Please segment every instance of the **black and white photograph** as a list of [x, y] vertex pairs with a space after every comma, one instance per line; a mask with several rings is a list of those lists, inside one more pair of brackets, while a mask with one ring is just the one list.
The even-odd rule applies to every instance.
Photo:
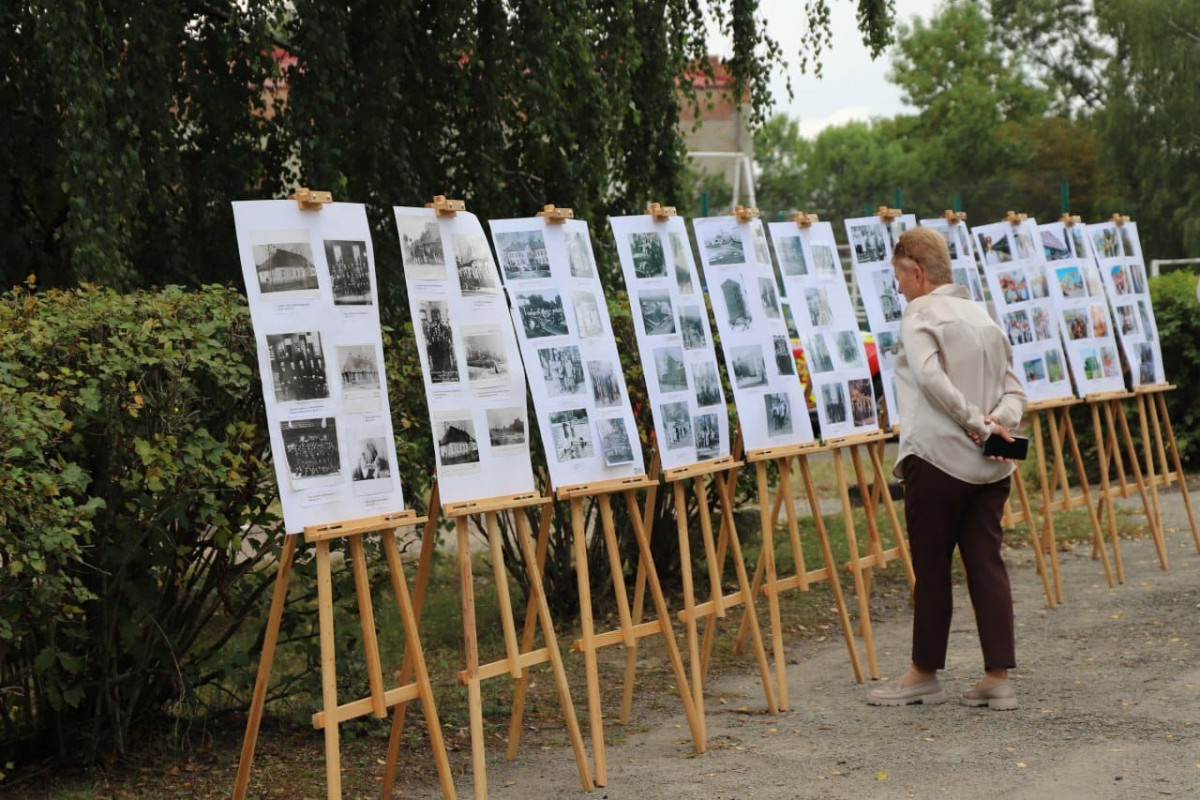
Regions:
[[566, 232], [566, 247], [570, 272], [573, 277], [590, 279], [595, 277], [595, 269], [590, 248], [583, 232], [576, 230]]
[[901, 218], [897, 217], [883, 224], [886, 232], [887, 232], [889, 245], [888, 254], [890, 260], [890, 254], [900, 236], [907, 230], [908, 224]]
[[604, 335], [604, 328], [598, 300], [595, 294], [588, 290], [572, 290], [571, 297], [578, 335], [582, 338], [596, 338]]
[[665, 444], [668, 451], [693, 446], [694, 442], [689, 407], [686, 401], [661, 404], [660, 409], [660, 419], [666, 440]]
[[838, 259], [835, 251], [832, 246], [825, 243], [813, 243], [811, 247], [814, 265], [814, 273], [817, 275], [823, 275], [827, 276], [836, 274], [838, 271]]
[[839, 424], [847, 421], [847, 404], [844, 386], [840, 383], [821, 385], [821, 402], [825, 412], [826, 419], [832, 424]]
[[1033, 258], [1036, 254], [1034, 241], [1029, 231], [1024, 228], [1020, 228], [1014, 232], [1014, 237], [1016, 248], [1016, 257], [1019, 259]]
[[721, 282], [720, 289], [730, 327], [737, 331], [749, 330], [753, 324], [753, 317], [749, 306], [747, 293], [739, 277], [729, 277]]
[[326, 367], [326, 363], [319, 330], [281, 334], [268, 334], [266, 338], [273, 382], [275, 401], [279, 403], [324, 399], [330, 396]]
[[884, 237], [886, 233], [881, 223], [865, 223], [867, 224], [853, 225], [849, 226], [851, 243], [855, 255], [855, 259], [858, 264], [865, 264], [878, 262], [886, 260], [888, 255], [888, 248]]
[[756, 222], [751, 224], [752, 236], [752, 242], [756, 260], [760, 263], [769, 265], [772, 263], [764, 227], [760, 223]]
[[877, 357], [882, 370], [890, 371], [894, 369], [894, 362], [899, 353], [899, 342], [898, 333], [894, 331], [881, 331], [875, 335]]
[[1135, 294], [1143, 294], [1146, 290], [1145, 280], [1143, 274], [1142, 266], [1135, 262], [1128, 265], [1131, 292]]
[[1088, 258], [1088, 253], [1084, 230], [1082, 226], [1071, 226], [1069, 235], [1072, 245], [1074, 255], [1078, 258]]
[[704, 349], [707, 345], [701, 307], [694, 305], [681, 305], [679, 309], [679, 324], [683, 341], [683, 347], [689, 350]]
[[716, 458], [720, 452], [721, 444], [719, 419], [716, 413], [698, 414], [693, 420], [696, 454], [698, 460], [702, 461]]
[[707, 263], [714, 266], [743, 264], [746, 262], [743, 242], [736, 222], [731, 220], [729, 224], [720, 228], [715, 228], [704, 238], [703, 245], [707, 258]]
[[826, 327], [833, 324], [834, 320], [832, 311], [826, 288], [818, 286], [804, 289], [806, 307], [811, 325], [816, 328]]
[[611, 466], [630, 463], [634, 458], [632, 443], [623, 418], [619, 417], [612, 418], [599, 418], [596, 425], [606, 465]]
[[335, 417], [325, 417], [291, 421], [285, 420], [279, 424], [292, 488], [300, 489], [332, 484], [340, 481], [341, 471], [340, 449]]
[[1119, 236], [1121, 242], [1123, 253], [1126, 257], [1135, 257], [1138, 255], [1128, 228], [1123, 225], [1118, 228]]
[[757, 344], [729, 347], [729, 353], [730, 361], [733, 367], [735, 385], [740, 389], [762, 386], [768, 384], [768, 379], [762, 347]]
[[653, 350], [654, 355], [655, 369], [659, 390], [664, 393], [686, 391], [688, 387], [686, 364], [683, 359], [683, 349], [678, 346], [668, 346]]
[[615, 366], [612, 362], [597, 360], [589, 360], [586, 365], [592, 388], [593, 399], [597, 406], [603, 408], [620, 406], [621, 402], [620, 380]]
[[312, 246], [307, 230], [280, 230], [276, 231], [255, 231], [250, 235], [256, 243], [251, 246], [259, 291], [265, 299], [274, 300], [304, 299], [315, 298], [319, 285]]
[[635, 276], [640, 279], [660, 277], [666, 277], [666, 259], [661, 238], [657, 232], [636, 232], [628, 234], [628, 241], [633, 261]]
[[768, 436], [774, 437], [792, 434], [792, 411], [789, 396], [785, 393], [767, 393], [763, 395], [764, 401]]
[[469, 384], [473, 387], [481, 387], [491, 385], [506, 385], [510, 379], [509, 357], [503, 333], [498, 324], [465, 325], [462, 330], [464, 351]]
[[872, 384], [870, 379], [854, 379], [847, 382], [853, 425], [857, 427], [875, 426], [876, 422], [875, 405]]
[[719, 376], [716, 363], [706, 361], [692, 364], [692, 377], [697, 407], [706, 407], [720, 404], [722, 400], [722, 394]]
[[873, 271], [872, 277], [876, 291], [878, 295], [884, 320], [887, 324], [897, 322], [901, 319], [903, 312], [896, 286], [894, 271], [890, 268], [884, 268]]
[[795, 363], [789, 340], [785, 336], [772, 336], [776, 367], [779, 375], [795, 375]]
[[448, 414], [436, 421], [435, 431], [437, 435], [438, 458], [441, 468], [454, 468], [455, 472], [479, 468], [479, 445], [473, 420], [469, 410], [464, 410], [457, 413]]
[[452, 239], [455, 261], [460, 289], [463, 296], [468, 297], [480, 295], [496, 295], [499, 289], [487, 242], [483, 234], [455, 234]]
[[1044, 299], [1049, 297], [1048, 283], [1045, 271], [1040, 268], [1035, 266], [1028, 269], [1030, 291], [1032, 299]]
[[356, 441], [350, 453], [351, 477], [355, 494], [369, 494], [390, 491], [392, 484], [392, 469], [385, 437], [381, 435], [373, 436], [356, 436]]
[[680, 233], [672, 231], [668, 233], [668, 239], [670, 243], [677, 287], [680, 294], [693, 294], [695, 290], [693, 284], [691, 272], [689, 265], [690, 262], [685, 249], [688, 245], [684, 237]]
[[487, 408], [486, 417], [488, 426], [490, 447], [495, 451], [501, 448], [516, 448], [523, 447], [527, 442], [526, 426], [526, 410], [522, 407]]
[[1026, 310], [1022, 309], [1012, 312], [1008, 312], [1003, 315], [1003, 323], [1010, 342], [1013, 346], [1035, 342], [1034, 333]]
[[551, 274], [550, 263], [543, 233], [539, 230], [496, 232], [493, 237], [497, 253], [506, 281], [512, 281], [548, 278]]
[[426, 216], [406, 216], [397, 217], [398, 230], [405, 276], [410, 280], [446, 280], [446, 262], [439, 224], [434, 218]]
[[647, 336], [667, 335], [676, 333], [676, 326], [670, 293], [666, 290], [651, 290], [639, 293], [638, 298], [644, 330]]
[[823, 373], [833, 371], [834, 365], [832, 357], [825, 338], [822, 334], [815, 334], [808, 338], [808, 345], [805, 349], [806, 361], [809, 371], [815, 373]]
[[347, 240], [324, 240], [324, 248], [330, 275], [332, 292], [335, 305], [371, 305], [373, 301], [371, 278], [371, 270], [365, 241]]
[[768, 318], [778, 319], [781, 315], [777, 288], [774, 279], [760, 277], [758, 280], [759, 297], [763, 310]]
[[553, 440], [554, 453], [557, 461], [564, 462], [592, 458], [595, 454], [593, 436], [586, 408], [579, 408], [550, 412], [549, 419]]
[[525, 336], [530, 339], [564, 335], [568, 333], [568, 329], [563, 302], [559, 292], [553, 288], [540, 291], [522, 292], [515, 293], [514, 300], [519, 312]]
[[537, 352], [548, 397], [558, 397], [585, 393], [584, 372], [579, 347], [575, 345], [540, 348]]
[[418, 302], [418, 322], [421, 332], [432, 384], [454, 383], [460, 380], [457, 358], [451, 322], [446, 301], [442, 300], [423, 300]]
[[1137, 304], [1142, 331], [1147, 341], [1153, 340], [1155, 336], [1155, 327], [1150, 317], [1145, 300], [1138, 300]]
[[342, 395], [343, 409], [348, 413], [365, 413], [380, 410], [382, 399], [379, 359], [375, 345], [371, 343], [337, 345], [336, 354]]
[[863, 366], [861, 358], [862, 352], [860, 334], [853, 330], [841, 330], [835, 334], [835, 346], [840, 360], [844, 368], [859, 368]]
[[784, 276], [802, 276], [807, 275], [809, 271], [803, 250], [802, 241], [799, 236], [785, 236], [777, 239], [776, 248], [780, 269]]

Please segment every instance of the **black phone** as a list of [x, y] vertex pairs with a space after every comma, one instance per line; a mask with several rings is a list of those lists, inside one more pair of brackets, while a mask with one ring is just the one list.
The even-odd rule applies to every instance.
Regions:
[[1028, 451], [1028, 445], [1029, 441], [1027, 437], [1014, 436], [1011, 442], [998, 435], [991, 435], [984, 441], [983, 452], [984, 456], [997, 456], [1014, 460], [1022, 460], [1026, 458]]

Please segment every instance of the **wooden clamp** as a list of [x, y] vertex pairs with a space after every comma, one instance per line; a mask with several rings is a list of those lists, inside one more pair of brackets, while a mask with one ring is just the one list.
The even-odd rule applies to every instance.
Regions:
[[951, 225], [957, 224], [961, 222], [965, 222], [967, 216], [966, 212], [960, 211], [947, 210], [943, 212], [943, 218]]
[[664, 222], [677, 214], [676, 208], [672, 206], [663, 206], [657, 202], [652, 202], [647, 208], [644, 213], [653, 217], [655, 222]]
[[301, 210], [321, 210], [324, 204], [328, 204], [333, 202], [331, 191], [314, 191], [307, 188], [298, 188], [295, 193], [288, 198], [297, 201], [298, 205]]
[[1006, 215], [1005, 219], [1014, 226], [1018, 226], [1027, 219], [1027, 215], [1023, 213], [1017, 213], [1011, 210], [1009, 210]]
[[465, 201], [449, 199], [443, 195], [436, 195], [431, 203], [426, 203], [424, 207], [435, 209], [436, 216], [441, 217], [453, 217], [459, 212], [465, 212]]
[[545, 218], [548, 224], [563, 224], [566, 220], [574, 218], [573, 210], [569, 208], [558, 208], [551, 204], [545, 204], [542, 211], [538, 212], [536, 216]]
[[748, 208], [738, 204], [733, 210], [733, 214], [739, 223], [748, 222], [759, 217], [759, 209], [755, 207]]
[[875, 216], [879, 217], [884, 223], [889, 223], [904, 213], [900, 208], [890, 208], [885, 205], [880, 207], [875, 211]]
[[1126, 223], [1130, 221], [1130, 216], [1124, 216], [1118, 213], [1114, 213], [1111, 219], [1112, 223], [1117, 227], [1122, 227]]
[[1081, 223], [1081, 217], [1078, 215], [1072, 215], [1065, 213], [1060, 216], [1060, 221], [1064, 226], [1068, 228]]
[[814, 214], [809, 214], [802, 211], [797, 211], [793, 216], [793, 220], [799, 228], [804, 229], [811, 227], [815, 223], [819, 221], [818, 215]]

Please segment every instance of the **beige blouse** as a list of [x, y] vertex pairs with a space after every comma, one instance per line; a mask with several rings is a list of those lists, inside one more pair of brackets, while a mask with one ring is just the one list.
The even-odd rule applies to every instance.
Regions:
[[894, 474], [901, 477], [900, 464], [906, 456], [915, 455], [965, 482], [979, 484], [1000, 481], [1014, 470], [1013, 463], [988, 459], [966, 433], [971, 430], [986, 439], [989, 431], [983, 416], [991, 416], [1011, 434], [1017, 429], [1026, 405], [1026, 395], [1011, 363], [1011, 346], [1001, 328], [972, 300], [964, 287], [948, 283], [907, 304], [899, 330], [901, 348], [895, 364], [895, 387], [899, 414], [900, 448]]

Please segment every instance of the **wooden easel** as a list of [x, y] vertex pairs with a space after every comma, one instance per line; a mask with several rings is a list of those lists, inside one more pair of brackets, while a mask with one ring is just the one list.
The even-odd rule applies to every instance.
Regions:
[[[484, 738], [481, 681], [507, 674], [520, 686], [527, 668], [549, 661], [583, 788], [590, 792], [595, 786], [586, 754], [551, 616], [541, 579], [540, 565], [544, 562], [544, 546], [540, 560], [531, 538], [529, 521], [524, 512], [527, 507], [549, 504], [550, 500], [535, 492], [503, 497], [442, 505], [442, 515], [455, 523], [465, 647], [466, 669], [459, 673], [459, 683], [467, 687], [472, 747], [472, 764], [475, 798], [482, 800], [488, 796], [486, 773], [486, 742]], [[481, 666], [479, 659], [468, 520], [472, 515], [482, 515], [488, 540], [498, 598], [500, 621], [505, 643], [505, 657]], [[531, 651], [533, 632], [527, 618], [525, 649], [519, 647], [501, 546], [498, 514], [512, 512], [519, 548], [527, 566], [531, 606], [535, 607], [545, 646]]]
[[[870, 678], [879, 679], [879, 673], [869, 611], [869, 599], [872, 568], [884, 568], [891, 561], [899, 559], [903, 563], [911, 590], [916, 582], [907, 541], [891, 498], [886, 475], [882, 461], [882, 450], [891, 433], [882, 430], [827, 440], [823, 447], [831, 453], [837, 481], [850, 557], [847, 567], [852, 571], [859, 612], [859, 624], [866, 651]], [[848, 483], [843, 469], [842, 450], [849, 451], [866, 518], [868, 536], [866, 556], [860, 549], [854, 523]], [[878, 507], [881, 501], [893, 530], [896, 544], [888, 549], [883, 549], [878, 522]], [[872, 466], [873, 486], [868, 485], [859, 447], [866, 447]]]
[[[1178, 481], [1196, 550], [1200, 553], [1200, 535], [1193, 510], [1176, 440], [1165, 402], [1165, 392], [1176, 389], [1174, 385], [1163, 383], [1136, 387], [1133, 392], [1138, 399], [1140, 420], [1149, 417], [1149, 428], [1153, 438], [1153, 449], [1144, 425], [1142, 430], [1145, 459], [1150, 466], [1147, 471], [1153, 476], [1157, 475], [1154, 482], [1165, 489]], [[1153, 467], [1154, 455], [1157, 455], [1159, 467], [1156, 474]], [[1155, 507], [1161, 531], [1161, 508]], [[1171, 454], [1168, 462], [1168, 446]]]
[[[305, 542], [316, 544], [323, 710], [313, 715], [313, 728], [324, 729], [328, 798], [342, 797], [339, 724], [370, 713], [382, 719], [389, 708], [420, 698], [444, 797], [454, 798], [454, 786], [419, 636], [419, 631], [394, 533], [397, 528], [424, 523], [426, 519], [408, 511], [304, 529]], [[345, 539], [350, 551], [371, 693], [369, 697], [343, 704], [338, 703], [333, 612], [333, 598], [329, 544], [334, 539]], [[405, 662], [410, 664], [416, 681], [385, 691], [377, 640], [362, 536], [379, 531], [405, 635]], [[238, 800], [245, 797], [264, 706], [298, 535], [287, 536], [280, 560], [233, 797]]]
[[[705, 752], [706, 744], [702, 712], [690, 692], [687, 676], [675, 637], [671, 618], [653, 561], [647, 529], [649, 513], [639, 506], [635, 493], [640, 487], [653, 490], [654, 482], [644, 476], [564, 487], [555, 491], [556, 498], [569, 501], [576, 574], [580, 601], [581, 637], [574, 642], [573, 650], [584, 655], [596, 785], [607, 785], [607, 769], [597, 649], [616, 644], [625, 644], [627, 657], [624, 701], [622, 705], [621, 723], [628, 721], [632, 701], [633, 675], [638, 640], [647, 636], [661, 635], [665, 644], [684, 710], [697, 752]], [[587, 532], [584, 526], [584, 501], [589, 498], [597, 504], [619, 616], [619, 628], [596, 634], [594, 627], [587, 554]], [[624, 567], [616, 534], [611, 498], [618, 493], [623, 495], [639, 551], [639, 558], [636, 612], [631, 608], [626, 590]], [[655, 607], [655, 618], [647, 622], [640, 621], [647, 584]]]
[[[829, 581], [856, 682], [862, 683], [864, 678], [845, 599], [841, 588], [836, 561], [827, 534], [807, 455], [825, 450], [819, 443], [813, 443], [783, 448], [772, 448], [753, 451], [746, 454], [746, 461], [755, 465], [763, 546], [753, 580], [753, 589], [766, 595], [770, 612], [773, 653], [780, 709], [790, 709], [779, 599], [781, 593], [789, 590], [808, 591], [812, 583], [824, 580]], [[807, 569], [791, 488], [791, 462], [794, 458], [798, 463], [824, 564], [818, 569]], [[794, 575], [780, 578], [777, 571], [774, 532], [781, 505], [785, 511], [788, 529], [788, 538], [794, 559]], [[769, 489], [767, 466], [772, 460], [776, 463], [779, 474], [779, 484], [773, 500]]]
[[[778, 712], [775, 690], [757, 616], [752, 589], [733, 518], [732, 480], [742, 463], [729, 456], [683, 467], [663, 471], [663, 480], [672, 486], [676, 512], [676, 523], [679, 540], [684, 607], [677, 615], [686, 627], [691, 676], [691, 687], [697, 709], [703, 709], [703, 688], [707, 665], [707, 657], [715, 631], [716, 620], [724, 618], [728, 608], [743, 605], [763, 685], [768, 711], [773, 714]], [[690, 540], [685, 513], [686, 493], [684, 483], [690, 480], [696, 498], [709, 581], [710, 600], [696, 603], [690, 557]], [[721, 511], [721, 549], [714, 541], [706, 484], [710, 476], [715, 486]], [[726, 545], [737, 576], [738, 590], [728, 594], [724, 591], [722, 579]], [[700, 640], [697, 623], [700, 618], [706, 618], [704, 642]]]
[[[1154, 502], [1147, 493], [1147, 482], [1143, 475], [1124, 410], [1121, 405], [1122, 401], [1134, 397], [1130, 391], [1115, 391], [1090, 394], [1085, 398], [1089, 404], [1093, 424], [1101, 482], [1097, 513], [1102, 519], [1107, 513], [1107, 523], [1117, 581], [1124, 584], [1124, 569], [1115, 517], [1116, 511], [1113, 501], [1116, 497], [1129, 497], [1130, 483], [1125, 472], [1124, 462], [1127, 457], [1134, 474], [1133, 485], [1140, 495], [1162, 569], [1168, 569], [1168, 562], [1160, 526], [1155, 511], [1157, 504], [1156, 487], [1150, 487], [1155, 494]], [[1115, 466], [1118, 479], [1117, 485], [1113, 485], [1109, 477], [1110, 466]], [[1122, 444], [1126, 455], [1122, 456]]]

